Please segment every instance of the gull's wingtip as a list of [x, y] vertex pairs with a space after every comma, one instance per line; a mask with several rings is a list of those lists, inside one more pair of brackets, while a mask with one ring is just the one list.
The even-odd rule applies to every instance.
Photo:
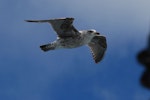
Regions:
[[23, 20], [26, 22], [35, 22], [37, 21], [29, 20]]

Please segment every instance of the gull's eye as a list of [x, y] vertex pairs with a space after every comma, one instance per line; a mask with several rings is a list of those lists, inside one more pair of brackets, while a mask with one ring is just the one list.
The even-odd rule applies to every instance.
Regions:
[[91, 30], [87, 31], [90, 33], [93, 33], [93, 31]]

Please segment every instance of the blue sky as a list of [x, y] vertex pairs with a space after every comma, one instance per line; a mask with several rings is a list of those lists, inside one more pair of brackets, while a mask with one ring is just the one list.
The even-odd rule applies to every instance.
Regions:
[[[0, 31], [1, 33], [0, 42], [1, 46], [0, 59], [0, 100], [148, 100], [150, 96], [149, 90], [142, 87], [139, 82], [139, 78], [144, 70], [142, 66], [137, 63], [136, 56], [138, 52], [146, 47], [148, 33], [149, 29], [150, 11], [149, 0], [124, 0], [126, 1], [117, 0], [54, 0], [0, 0], [0, 17], [1, 27]], [[79, 48], [68, 50], [61, 50], [51, 51], [46, 53], [42, 52], [39, 48], [40, 45], [48, 43], [56, 39], [56, 35], [52, 28], [47, 24], [33, 24], [24, 22], [25, 19], [39, 19], [60, 18], [63, 17], [75, 17], [74, 25], [78, 30], [89, 29], [95, 29], [103, 35], [107, 37], [108, 48], [105, 56], [102, 62], [98, 64], [94, 63], [93, 59], [88, 47], [84, 46]]]

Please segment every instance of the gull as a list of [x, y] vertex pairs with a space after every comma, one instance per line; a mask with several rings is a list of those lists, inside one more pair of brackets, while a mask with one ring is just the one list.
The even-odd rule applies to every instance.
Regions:
[[41, 50], [45, 51], [45, 52], [50, 50], [63, 49], [63, 48], [68, 49], [76, 48], [81, 46], [88, 45], [92, 53], [93, 58], [95, 62], [96, 63], [100, 62], [102, 59], [104, 55], [107, 48], [106, 38], [105, 37], [100, 35], [100, 33], [93, 29], [85, 30], [78, 31], [73, 25], [74, 18], [70, 18], [68, 17], [66, 18], [59, 18], [44, 20], [24, 20], [27, 22], [43, 23], [47, 22], [47, 23], [51, 24], [52, 27], [57, 34], [57, 39], [54, 41], [50, 43], [43, 45], [40, 46]]

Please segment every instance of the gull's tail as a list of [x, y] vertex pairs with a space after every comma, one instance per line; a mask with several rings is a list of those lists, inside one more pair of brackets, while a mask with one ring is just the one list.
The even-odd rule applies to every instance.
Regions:
[[44, 45], [42, 45], [40, 46], [41, 50], [43, 50], [45, 52], [51, 50], [55, 50], [56, 49], [56, 45], [52, 43]]

